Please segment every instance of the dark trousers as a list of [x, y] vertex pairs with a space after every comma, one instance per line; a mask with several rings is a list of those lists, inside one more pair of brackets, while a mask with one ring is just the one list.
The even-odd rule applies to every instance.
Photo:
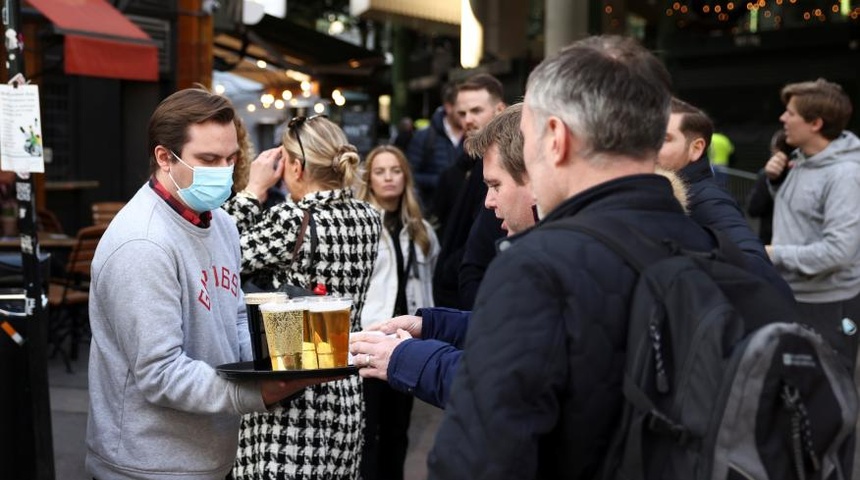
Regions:
[[838, 353], [844, 364], [851, 372], [855, 372], [857, 360], [858, 346], [860, 339], [860, 331], [856, 331], [850, 334], [843, 329], [843, 319], [850, 320], [860, 330], [860, 294], [852, 298], [844, 301], [825, 303], [797, 303], [798, 309], [801, 315], [802, 322], [814, 328]]
[[[802, 322], [814, 328], [837, 351], [839, 358], [855, 379], [855, 386], [860, 392], [860, 385], [857, 381], [860, 366], [858, 366], [858, 343], [860, 343], [860, 294], [851, 299], [837, 302], [813, 304], [797, 302]], [[840, 457], [844, 459], [842, 468], [844, 472], [852, 472], [854, 460], [853, 454], [857, 438], [855, 432], [844, 445]], [[851, 334], [844, 329], [849, 325], [843, 326], [843, 318], [851, 321], [859, 329]]]
[[364, 444], [362, 452], [361, 471], [363, 480], [402, 480], [404, 476], [404, 465], [408, 443], [408, 431], [413, 403], [413, 396], [393, 390], [385, 381], [373, 379], [364, 379], [363, 392], [365, 403], [365, 417]]

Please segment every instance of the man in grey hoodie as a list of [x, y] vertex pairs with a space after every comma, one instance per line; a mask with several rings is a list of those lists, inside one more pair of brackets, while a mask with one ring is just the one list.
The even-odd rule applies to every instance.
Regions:
[[267, 381], [230, 382], [217, 375], [214, 366], [251, 359], [249, 334], [240, 279], [241, 261], [238, 231], [234, 221], [219, 207], [231, 193], [233, 165], [240, 153], [233, 107], [227, 99], [199, 89], [186, 89], [169, 96], [156, 109], [149, 122], [150, 178], [112, 221], [99, 244], [93, 260], [89, 310], [92, 333], [89, 373], [90, 406], [87, 433], [87, 470], [98, 479], [138, 479], [147, 478], [197, 480], [224, 479], [232, 467], [237, 449], [240, 415], [261, 410], [317, 381]]
[[838, 351], [853, 371], [857, 354], [857, 324], [860, 320], [860, 140], [852, 132], [844, 131], [852, 112], [851, 101], [838, 84], [819, 79], [815, 81], [790, 84], [783, 88], [781, 96], [786, 108], [780, 119], [784, 126], [788, 144], [797, 148], [788, 156], [781, 152], [775, 153], [766, 164], [765, 171], [775, 203], [772, 244], [766, 247], [769, 256], [792, 288], [804, 318], [820, 332]]

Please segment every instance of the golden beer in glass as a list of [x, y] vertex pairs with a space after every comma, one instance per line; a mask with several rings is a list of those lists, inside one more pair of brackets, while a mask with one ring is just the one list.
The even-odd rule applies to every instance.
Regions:
[[308, 302], [308, 320], [304, 338], [305, 343], [312, 343], [316, 352], [317, 368], [326, 368], [347, 367], [347, 362], [350, 327], [350, 312], [352, 305], [352, 299], [343, 297], [323, 297], [314, 299]]
[[307, 308], [307, 303], [302, 300], [290, 300], [283, 303], [266, 303], [259, 306], [263, 317], [272, 370], [296, 370], [302, 368], [302, 344], [304, 327]]

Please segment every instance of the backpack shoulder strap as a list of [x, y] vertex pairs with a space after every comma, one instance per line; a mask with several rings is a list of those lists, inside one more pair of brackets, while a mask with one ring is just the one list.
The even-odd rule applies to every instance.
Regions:
[[599, 215], [585, 213], [564, 218], [544, 225], [545, 228], [577, 230], [597, 239], [620, 256], [640, 273], [648, 265], [671, 255], [684, 254], [690, 256], [697, 256], [719, 260], [744, 268], [745, 261], [742, 250], [722, 233], [709, 226], [702, 226], [715, 241], [715, 248], [708, 251], [692, 251], [684, 249], [673, 240], [668, 238], [660, 240], [650, 237], [636, 228], [618, 218], [607, 215]]
[[557, 221], [545, 224], [542, 228], [575, 230], [586, 234], [598, 240], [622, 258], [640, 274], [644, 268], [651, 264], [672, 254], [671, 248], [667, 245], [662, 245], [649, 238], [633, 227], [613, 217], [583, 214], [564, 218]]

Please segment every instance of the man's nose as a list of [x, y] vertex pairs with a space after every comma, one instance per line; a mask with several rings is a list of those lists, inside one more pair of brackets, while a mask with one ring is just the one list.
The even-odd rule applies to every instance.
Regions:
[[485, 208], [492, 210], [495, 208], [495, 200], [494, 196], [491, 191], [488, 191], [487, 195], [485, 196], [485, 200], [484, 204]]

